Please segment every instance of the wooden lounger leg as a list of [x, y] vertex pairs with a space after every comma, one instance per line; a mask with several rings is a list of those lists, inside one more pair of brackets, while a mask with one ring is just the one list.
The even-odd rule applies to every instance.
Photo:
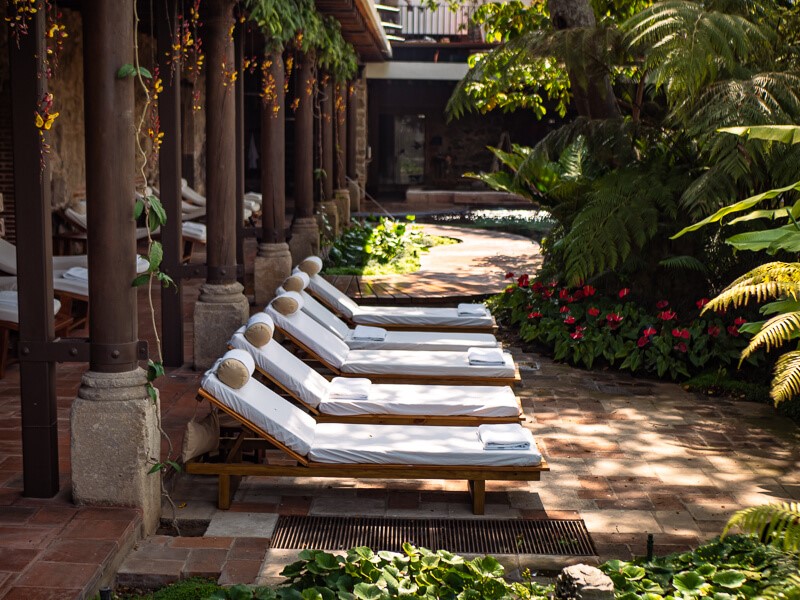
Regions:
[[218, 508], [221, 510], [228, 510], [230, 507], [233, 493], [231, 489], [231, 476], [227, 474], [220, 474], [218, 480]]
[[469, 490], [472, 498], [472, 504], [473, 514], [478, 515], [483, 515], [485, 512], [485, 480], [469, 480], [468, 483]]
[[[219, 475], [218, 492], [218, 508], [222, 510], [226, 510], [230, 508], [233, 497], [243, 477], [227, 473]], [[242, 458], [242, 447], [248, 431], [243, 429], [239, 434], [227, 456], [226, 464], [235, 464], [241, 462]]]

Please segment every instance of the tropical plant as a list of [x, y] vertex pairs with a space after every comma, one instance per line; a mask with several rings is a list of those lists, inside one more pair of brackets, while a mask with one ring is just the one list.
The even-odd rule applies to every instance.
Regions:
[[[773, 300], [760, 308], [763, 315], [775, 315], [765, 321], [751, 324], [749, 330], [754, 336], [742, 353], [743, 360], [757, 349], [763, 347], [768, 350], [800, 338], [800, 263], [771, 262], [756, 267], [735, 280], [707, 305], [706, 311], [747, 304], [753, 297], [756, 301]], [[772, 202], [771, 208], [755, 210], [731, 220], [729, 224], [767, 219], [785, 221], [784, 225], [739, 234], [728, 238], [727, 242], [737, 250], [764, 251], [770, 254], [785, 252], [795, 255], [800, 251], [800, 225], [797, 220], [800, 215], [800, 200], [792, 201], [800, 190], [800, 181], [787, 186], [761, 193], [721, 209], [705, 219], [680, 231], [675, 238], [709, 224], [720, 222], [727, 216], [749, 210], [761, 204]], [[791, 350], [778, 358], [775, 367], [771, 395], [776, 404], [800, 393], [800, 350]], [[722, 131], [755, 139], [793, 143], [800, 142], [800, 127], [738, 127]]]

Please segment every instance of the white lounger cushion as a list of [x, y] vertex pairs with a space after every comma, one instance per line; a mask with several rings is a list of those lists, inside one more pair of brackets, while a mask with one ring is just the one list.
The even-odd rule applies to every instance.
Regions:
[[470, 365], [465, 352], [447, 351], [360, 350], [353, 350], [348, 353], [346, 361], [341, 368], [342, 373], [365, 375], [414, 375], [436, 377], [491, 378], [505, 378], [512, 379], [515, 375], [514, 361], [510, 354], [503, 353], [504, 363], [500, 365]]
[[263, 430], [299, 454], [305, 456], [309, 451], [314, 440], [316, 423], [311, 416], [278, 396], [252, 377], [243, 387], [235, 390], [222, 383], [214, 373], [214, 367], [204, 375], [200, 386], [235, 412]]
[[309, 406], [316, 407], [321, 413], [339, 416], [373, 414], [451, 416], [515, 417], [519, 415], [519, 408], [513, 389], [507, 386], [478, 386], [382, 384], [373, 383], [369, 388], [368, 400], [356, 401], [329, 397], [329, 382], [321, 375], [274, 340], [258, 349], [247, 341], [241, 327], [230, 340], [231, 346], [250, 352], [259, 368]]
[[[4, 239], [0, 238], [0, 271], [13, 275], [17, 275], [17, 251], [16, 246]], [[63, 256], [52, 256], [53, 270], [64, 271], [73, 267], [87, 267], [89, 258], [85, 255]]]
[[485, 450], [478, 436], [477, 427], [434, 427], [418, 426], [321, 423], [316, 425], [316, 435], [308, 457], [316, 462], [350, 464], [385, 464], [469, 466], [530, 466], [540, 464], [542, 458], [535, 446], [527, 450]]
[[392, 464], [442, 466], [531, 466], [540, 464], [542, 458], [536, 447], [522, 451], [484, 450], [476, 427], [446, 427], [367, 425], [328, 423], [317, 424], [311, 417], [253, 379], [236, 391], [221, 383], [211, 370], [205, 374], [201, 386], [229, 408], [296, 452], [316, 462], [340, 464]]
[[273, 319], [277, 326], [304, 344], [324, 361], [345, 373], [364, 375], [415, 375], [436, 377], [440, 376], [478, 378], [512, 378], [516, 375], [511, 354], [503, 353], [504, 363], [500, 365], [469, 365], [466, 352], [446, 351], [363, 350], [350, 350], [344, 342], [300, 309], [289, 315], [284, 315], [272, 308], [271, 303], [265, 310]]
[[457, 308], [426, 307], [360, 306], [318, 274], [310, 279], [309, 289], [322, 298], [329, 304], [348, 318], [359, 324], [381, 326], [389, 325], [431, 327], [492, 327], [495, 323], [490, 313], [483, 316], [459, 316]]
[[[19, 323], [18, 306], [18, 292], [15, 290], [2, 290], [0, 293], [0, 321], [8, 322], [17, 324]], [[53, 314], [55, 315], [60, 310], [61, 304], [57, 299], [53, 299]]]
[[[386, 350], [426, 350], [465, 351], [471, 347], [484, 347], [491, 348], [499, 345], [495, 337], [491, 334], [474, 333], [421, 332], [387, 331], [384, 339], [380, 341], [376, 340], [356, 339], [354, 332], [348, 325], [311, 296], [306, 291], [300, 292], [304, 300], [303, 311], [309, 315], [321, 325], [335, 334], [346, 343], [351, 350], [381, 349]], [[281, 293], [283, 288], [278, 288], [277, 293]]]

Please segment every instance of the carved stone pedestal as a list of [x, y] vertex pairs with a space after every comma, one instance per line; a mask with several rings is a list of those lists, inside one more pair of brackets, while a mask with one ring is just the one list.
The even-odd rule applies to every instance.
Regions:
[[293, 265], [292, 257], [288, 243], [263, 243], [258, 246], [258, 254], [255, 259], [255, 302], [257, 307], [262, 308], [274, 297], [275, 291], [291, 273]]
[[347, 189], [338, 189], [334, 191], [334, 201], [337, 207], [340, 219], [340, 228], [343, 230], [349, 226], [351, 217], [351, 200], [350, 191]]
[[249, 316], [249, 304], [243, 293], [243, 286], [237, 282], [221, 284], [204, 283], [200, 288], [200, 295], [194, 309], [194, 368], [200, 370], [208, 368], [227, 351], [227, 343], [234, 331], [246, 322]]
[[292, 237], [289, 243], [290, 252], [293, 265], [296, 265], [305, 258], [311, 255], [318, 255], [320, 247], [320, 231], [315, 217], [295, 219], [292, 228]]
[[136, 370], [118, 373], [104, 373], [88, 371], [83, 375], [77, 398], [73, 403], [71, 413], [71, 471], [73, 500], [78, 505], [129, 506], [142, 509], [145, 535], [154, 533], [159, 523], [161, 504], [160, 473], [147, 474], [152, 465], [160, 460], [161, 445], [157, 422], [160, 402], [151, 400], [146, 389], [146, 373], [138, 367]]

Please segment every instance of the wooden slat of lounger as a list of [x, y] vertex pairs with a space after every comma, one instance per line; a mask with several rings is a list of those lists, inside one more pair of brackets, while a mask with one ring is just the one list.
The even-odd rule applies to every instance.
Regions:
[[250, 475], [259, 476], [278, 476], [321, 477], [427, 479], [466, 479], [472, 496], [474, 514], [483, 514], [485, 502], [485, 480], [510, 481], [539, 481], [542, 472], [549, 471], [549, 466], [543, 457], [539, 465], [529, 466], [490, 466], [486, 467], [434, 465], [430, 466], [410, 465], [343, 464], [315, 463], [298, 454], [259, 427], [229, 408], [201, 387], [197, 394], [225, 412], [296, 461], [300, 465], [258, 465], [250, 463], [208, 463], [190, 462], [185, 465], [186, 473], [219, 475], [218, 504], [220, 509], [226, 509], [230, 507], [233, 490], [236, 486], [233, 478]]
[[387, 383], [420, 383], [461, 385], [468, 384], [478, 384], [499, 386], [512, 385], [521, 381], [518, 365], [514, 364], [514, 378], [507, 378], [470, 376], [443, 376], [400, 374], [358, 373], [350, 373], [344, 372], [326, 361], [301, 341], [276, 325], [276, 329], [280, 331], [287, 338], [310, 356], [317, 360], [326, 368], [338, 376], [355, 378], [368, 377], [374, 382]]
[[518, 407], [518, 412], [517, 416], [501, 417], [485, 417], [465, 415], [398, 415], [382, 413], [378, 414], [373, 413], [361, 415], [331, 415], [320, 412], [318, 408], [310, 406], [279, 381], [265, 371], [256, 366], [256, 371], [277, 387], [286, 395], [309, 411], [318, 423], [330, 422], [335, 423], [364, 424], [424, 425], [435, 426], [476, 426], [482, 424], [518, 423], [523, 421], [521, 402], [519, 397], [515, 397]]

